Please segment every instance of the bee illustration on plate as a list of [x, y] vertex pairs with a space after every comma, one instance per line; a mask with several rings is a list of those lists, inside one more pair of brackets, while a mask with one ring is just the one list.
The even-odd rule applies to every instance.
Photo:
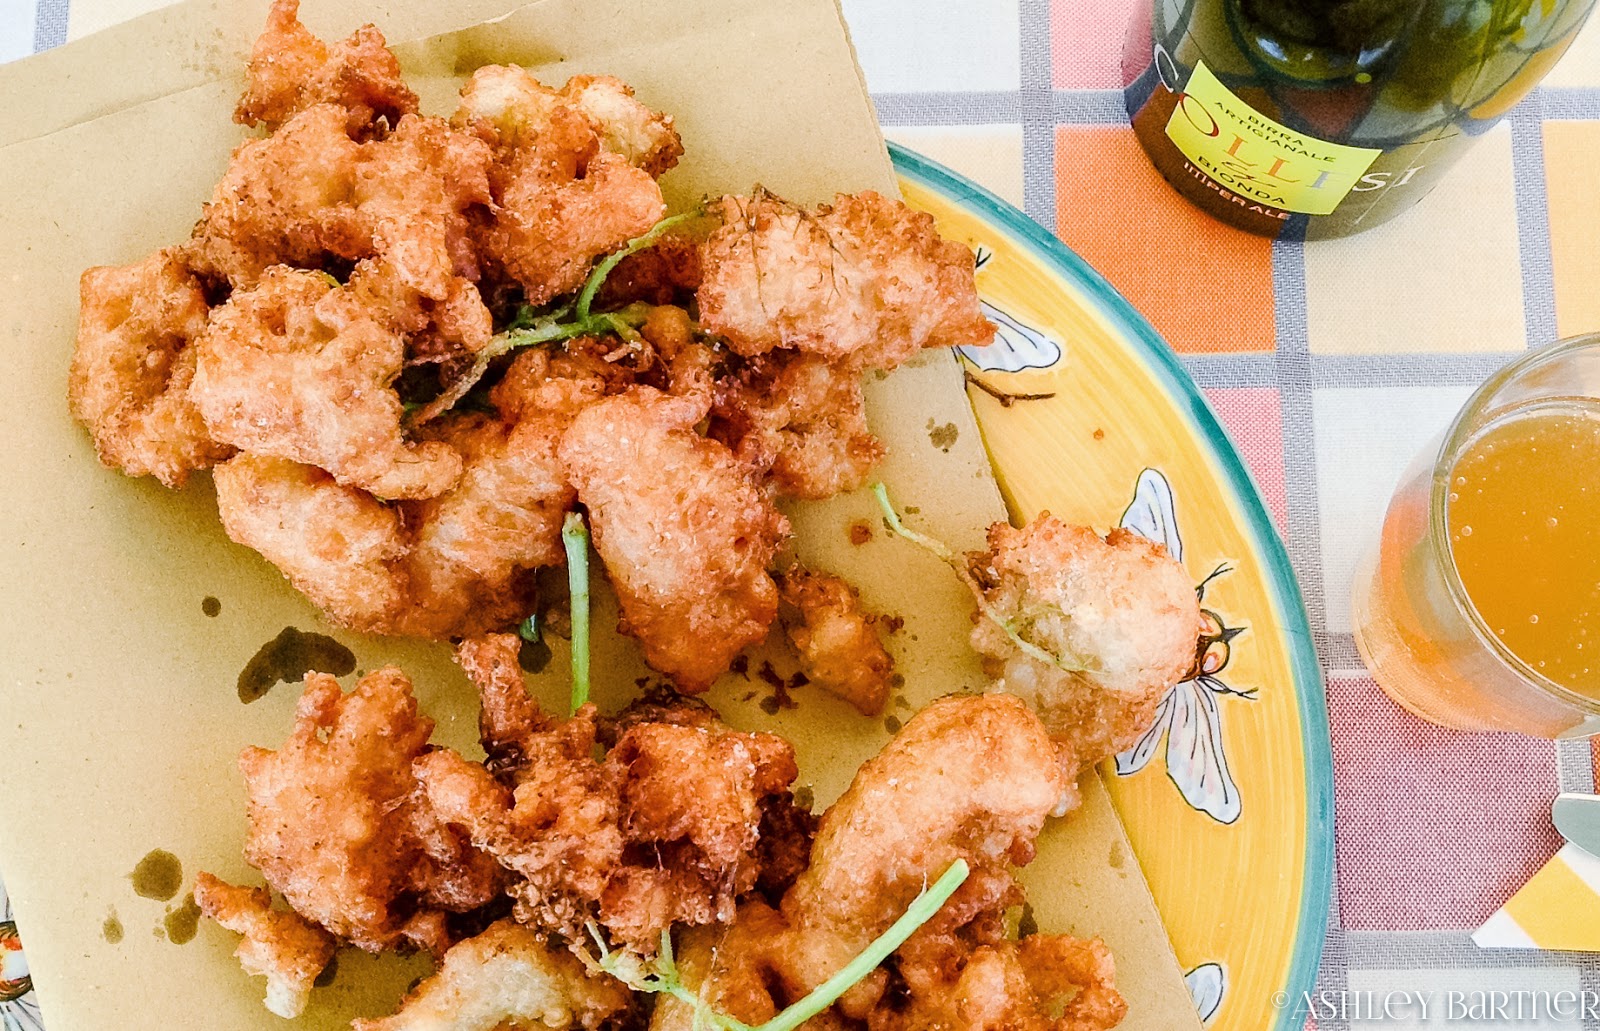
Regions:
[[[1154, 724], [1131, 747], [1116, 757], [1117, 775], [1126, 777], [1142, 770], [1154, 755], [1164, 735], [1167, 739], [1165, 758], [1168, 775], [1189, 806], [1224, 824], [1234, 824], [1241, 812], [1241, 796], [1228, 766], [1219, 701], [1224, 695], [1253, 700], [1257, 691], [1232, 688], [1220, 678], [1229, 660], [1232, 641], [1246, 630], [1243, 626], [1230, 627], [1216, 611], [1202, 607], [1203, 629], [1197, 641], [1194, 663], [1184, 678], [1162, 697]], [[1121, 517], [1121, 527], [1164, 545], [1175, 560], [1183, 562], [1183, 546], [1171, 484], [1161, 472], [1146, 468], [1139, 476], [1133, 501]], [[1207, 585], [1232, 569], [1223, 563], [1195, 588], [1203, 606]]]
[[1223, 997], [1227, 989], [1226, 971], [1218, 962], [1206, 962], [1185, 973], [1184, 979], [1195, 1007], [1203, 1023], [1209, 1023], [1220, 1009]]
[[[997, 331], [994, 342], [984, 347], [961, 347], [957, 349], [962, 357], [981, 370], [1007, 372], [1047, 369], [1060, 361], [1064, 350], [1059, 343], [1041, 330], [1028, 325], [986, 301], [980, 301], [983, 314], [995, 324]], [[979, 245], [977, 249], [976, 269], [981, 270], [995, 257], [992, 250]]]
[[37, 997], [33, 992], [31, 978], [13, 917], [9, 900], [0, 884], [0, 1028], [4, 1031], [44, 1031]]

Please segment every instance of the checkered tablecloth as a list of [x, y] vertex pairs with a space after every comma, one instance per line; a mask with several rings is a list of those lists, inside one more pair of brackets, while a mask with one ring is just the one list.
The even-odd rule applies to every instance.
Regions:
[[[1356, 238], [1324, 243], [1271, 242], [1227, 229], [1191, 209], [1157, 178], [1126, 125], [1119, 68], [1129, 0], [950, 0], [912, 5], [912, 0], [843, 0], [886, 134], [980, 182], [1052, 229], [1123, 292], [1177, 351], [1233, 434], [1287, 540], [1326, 669], [1336, 775], [1337, 887], [1321, 976], [1326, 990], [1600, 991], [1600, 957], [1476, 949], [1467, 935], [1557, 850], [1548, 807], [1557, 790], [1593, 791], [1595, 762], [1587, 742], [1552, 743], [1502, 735], [1459, 735], [1424, 725], [1393, 706], [1365, 674], [1352, 643], [1349, 600], [1351, 574], [1406, 460], [1444, 425], [1477, 383], [1517, 351], [1600, 326], [1600, 19], [1586, 32], [1540, 90], [1482, 139], [1420, 209]], [[0, 0], [0, 61], [59, 44], [161, 0]], [[1600, 1029], [1594, 1020], [1516, 1025]], [[1318, 1022], [1325, 1031], [1353, 1026], [1337, 1019]]]

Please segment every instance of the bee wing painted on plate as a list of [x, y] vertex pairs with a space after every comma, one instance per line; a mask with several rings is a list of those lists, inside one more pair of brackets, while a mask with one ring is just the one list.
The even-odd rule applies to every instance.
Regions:
[[1233, 824], [1241, 814], [1241, 797], [1228, 766], [1222, 735], [1221, 716], [1216, 695], [1227, 691], [1224, 687], [1211, 687], [1212, 678], [1202, 676], [1176, 684], [1171, 693], [1174, 707], [1171, 719], [1166, 757], [1168, 775], [1189, 805], [1223, 824]]
[[1158, 469], [1146, 468], [1139, 475], [1133, 500], [1122, 515], [1119, 526], [1165, 546], [1172, 558], [1181, 563], [1183, 559], [1183, 544], [1177, 521], [1174, 495], [1169, 481]]
[[21, 999], [10, 1003], [0, 1004], [0, 1026], [6, 1031], [45, 1031], [42, 1016], [36, 995], [31, 992]]
[[1174, 689], [1168, 690], [1159, 703], [1154, 721], [1132, 746], [1115, 756], [1115, 768], [1118, 776], [1130, 776], [1144, 769], [1155, 754], [1164, 734], [1168, 732], [1174, 713]]
[[962, 346], [957, 349], [964, 358], [983, 371], [1013, 372], [1046, 369], [1059, 362], [1064, 352], [1060, 344], [1041, 330], [1027, 325], [987, 302], [981, 302], [983, 314], [995, 324], [997, 331], [994, 341], [986, 346], [976, 347]]
[[1222, 1000], [1227, 988], [1227, 978], [1225, 969], [1218, 962], [1209, 962], [1198, 965], [1183, 976], [1201, 1021], [1209, 1022], [1220, 1009]]

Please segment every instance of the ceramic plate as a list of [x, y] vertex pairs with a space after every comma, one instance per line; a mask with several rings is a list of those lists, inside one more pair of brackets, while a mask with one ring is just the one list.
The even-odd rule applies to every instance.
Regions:
[[1192, 674], [1162, 700], [1156, 727], [1102, 771], [1185, 970], [1197, 1007], [1213, 1031], [1300, 1031], [1282, 1002], [1314, 987], [1332, 889], [1333, 779], [1325, 695], [1301, 598], [1280, 536], [1237, 451], [1195, 385], [1150, 325], [1088, 265], [1022, 213], [966, 179], [904, 149], [890, 145], [907, 201], [935, 216], [941, 233], [978, 249], [978, 287], [1001, 333], [993, 347], [963, 350], [972, 401], [1007, 502], [1019, 522], [1046, 510], [1069, 522], [1124, 527], [1164, 543], [1194, 578], [1209, 625]]

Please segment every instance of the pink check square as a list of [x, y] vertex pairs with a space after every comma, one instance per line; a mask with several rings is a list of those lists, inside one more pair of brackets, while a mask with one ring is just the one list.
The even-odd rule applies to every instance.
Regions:
[[1136, 5], [1120, 0], [1053, 0], [1051, 7], [1051, 34], [1053, 85], [1059, 89], [1119, 89], [1123, 86], [1122, 55]]
[[1335, 769], [1336, 854], [1341, 923], [1349, 930], [1403, 931], [1476, 927], [1523, 885], [1560, 846], [1547, 812], [1558, 787], [1554, 743], [1507, 734], [1462, 734], [1427, 724], [1394, 705], [1370, 678], [1333, 678], [1327, 683]]
[[1258, 387], [1244, 388], [1208, 388], [1204, 393], [1242, 455], [1261, 493], [1267, 508], [1280, 533], [1287, 535], [1285, 472], [1280, 395], [1275, 388]]

